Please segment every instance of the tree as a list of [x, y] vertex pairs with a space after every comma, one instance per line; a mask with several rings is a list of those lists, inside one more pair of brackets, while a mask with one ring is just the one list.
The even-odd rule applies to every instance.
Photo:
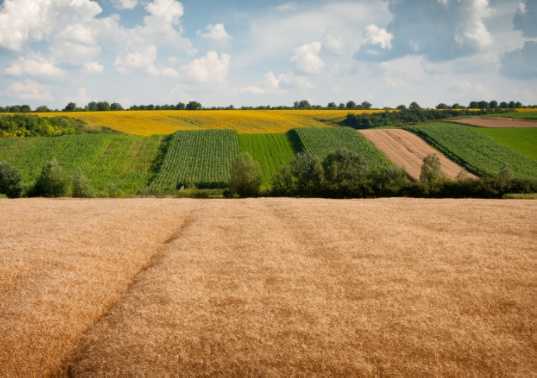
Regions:
[[441, 103], [437, 105], [436, 108], [436, 109], [443, 110], [449, 109], [449, 106], [444, 103]]
[[86, 107], [88, 111], [95, 111], [99, 110], [97, 108], [97, 102], [93, 101], [89, 103], [88, 103], [87, 107]]
[[186, 109], [189, 110], [198, 110], [202, 109], [202, 104], [198, 102], [194, 101], [191, 101], [187, 104]]
[[63, 111], [67, 112], [71, 112], [76, 110], [77, 107], [76, 104], [77, 103], [71, 102], [67, 104]]
[[112, 103], [110, 106], [110, 110], [115, 111], [119, 111], [123, 110], [123, 108], [121, 104], [117, 103]]
[[355, 109], [357, 106], [356, 102], [355, 102], [351, 100], [347, 102], [346, 107], [348, 109]]
[[488, 106], [490, 109], [494, 109], [498, 108], [498, 102], [494, 100], [489, 102]]
[[470, 102], [468, 108], [471, 109], [475, 109], [479, 108], [479, 103], [475, 101], [471, 101], [473, 102]]
[[334, 102], [330, 102], [329, 104], [328, 102], [327, 108], [332, 108], [330, 109], [337, 108], [337, 104]]
[[396, 109], [400, 111], [404, 111], [408, 109], [407, 108], [405, 105], [398, 105]]
[[509, 106], [507, 102], [503, 101], [499, 104], [499, 105], [500, 108], [505, 109], [509, 107], [507, 106]]
[[311, 108], [311, 105], [309, 101], [307, 100], [303, 100], [299, 101], [295, 101], [294, 103], [294, 107], [300, 109], [306, 109]]
[[458, 103], [456, 103], [452, 105], [452, 109], [460, 109], [464, 108]]
[[347, 106], [343, 103], [340, 103], [338, 107], [341, 109], [343, 109]]
[[372, 106], [373, 105], [369, 102], [367, 101], [363, 101], [365, 102], [362, 102], [360, 106], [362, 107], [360, 108], [366, 109], [370, 109]]
[[73, 177], [72, 182], [72, 197], [77, 198], [89, 198], [94, 197], [88, 180], [79, 170]]
[[36, 108], [36, 112], [50, 112], [50, 109], [46, 106], [42, 105], [44, 106], [39, 106]]
[[487, 109], [489, 105], [490, 104], [486, 101], [482, 101], [478, 102], [478, 108], [482, 110]]
[[183, 110], [187, 107], [186, 106], [184, 103], [180, 102], [175, 106], [176, 111], [177, 110]]
[[108, 102], [104, 101], [97, 103], [97, 111], [109, 111], [110, 109], [110, 104]]
[[432, 154], [424, 158], [421, 170], [420, 177], [420, 182], [424, 184], [427, 190], [431, 190], [435, 188], [442, 181], [443, 177], [440, 160], [436, 154]]
[[261, 170], [258, 162], [253, 159], [249, 153], [241, 153], [236, 160], [232, 163], [231, 173], [230, 190], [233, 194], [237, 194], [242, 197], [247, 196], [254, 196], [258, 195], [261, 183]]
[[365, 195], [367, 190], [363, 190], [366, 185], [367, 187], [366, 178], [368, 171], [368, 166], [361, 156], [355, 153], [345, 150], [340, 150], [330, 154], [323, 160], [322, 164], [324, 176], [324, 182], [325, 186], [330, 193], [339, 196]]
[[18, 171], [5, 162], [0, 161], [0, 193], [5, 195], [9, 198], [17, 198], [21, 196], [22, 192], [21, 177]]
[[68, 188], [68, 183], [62, 168], [54, 158], [44, 166], [40, 175], [35, 184], [32, 194], [36, 196], [53, 197], [61, 197], [66, 195]]
[[409, 109], [414, 111], [419, 110], [421, 110], [421, 106], [416, 102], [412, 102], [409, 106]]

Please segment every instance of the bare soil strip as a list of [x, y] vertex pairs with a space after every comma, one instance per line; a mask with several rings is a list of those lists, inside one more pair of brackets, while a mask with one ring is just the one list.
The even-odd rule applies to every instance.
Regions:
[[467, 118], [459, 118], [452, 121], [454, 122], [466, 125], [489, 128], [537, 128], [537, 121], [518, 119], [498, 117], [471, 117]]
[[414, 179], [418, 180], [420, 175], [423, 160], [427, 155], [435, 154], [439, 157], [441, 164], [443, 174], [448, 178], [455, 179], [463, 171], [465, 177], [477, 178], [462, 167], [449, 159], [442, 153], [430, 145], [414, 134], [405, 130], [399, 129], [370, 129], [358, 131], [369, 140], [390, 159], [393, 163], [406, 171], [408, 175]]

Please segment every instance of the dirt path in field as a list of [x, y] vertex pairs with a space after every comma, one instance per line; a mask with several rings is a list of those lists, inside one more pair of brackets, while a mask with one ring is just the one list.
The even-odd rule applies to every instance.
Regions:
[[454, 119], [453, 122], [466, 125], [489, 128], [537, 128], [537, 121], [518, 119], [498, 117], [471, 117], [467, 118], [462, 118]]
[[423, 159], [429, 155], [436, 154], [440, 160], [443, 174], [448, 178], [455, 179], [462, 171], [466, 177], [477, 178], [462, 167], [449, 159], [443, 154], [414, 134], [405, 130], [399, 129], [371, 129], [358, 131], [369, 140], [391, 160], [396, 165], [403, 169], [414, 179], [419, 180]]
[[76, 376], [333, 376], [396, 375], [411, 376], [512, 375], [527, 376], [537, 372], [537, 342], [535, 330], [537, 283], [537, 201], [435, 200], [391, 199], [375, 200], [262, 199], [250, 200], [179, 200], [137, 199], [92, 201], [0, 200], [0, 253], [7, 265], [0, 270], [0, 313], [0, 375], [43, 375], [47, 372]]

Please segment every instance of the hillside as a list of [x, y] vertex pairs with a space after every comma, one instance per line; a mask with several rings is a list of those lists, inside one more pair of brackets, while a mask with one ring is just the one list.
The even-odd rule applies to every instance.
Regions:
[[[130, 134], [145, 136], [171, 134], [177, 131], [190, 131], [212, 129], [230, 129], [240, 133], [284, 133], [294, 128], [311, 127], [327, 127], [342, 121], [348, 113], [359, 114], [375, 112], [375, 110], [348, 110], [222, 110], [176, 111], [172, 110], [160, 111], [120, 111], [98, 112], [69, 112], [61, 113], [62, 116], [79, 119], [94, 127], [108, 127], [115, 130]], [[54, 117], [59, 113], [36, 113], [42, 117]]]
[[157, 137], [146, 138], [131, 136], [108, 134], [83, 134], [57, 137], [11, 138], [0, 138], [0, 161], [7, 161], [21, 172], [24, 186], [28, 188], [34, 183], [45, 163], [53, 158], [57, 160], [64, 169], [67, 175], [72, 176], [78, 171], [85, 175], [98, 195], [114, 195], [118, 194], [135, 195], [146, 187], [151, 174], [151, 166], [158, 154], [161, 138]]
[[533, 160], [518, 152], [498, 143], [480, 130], [473, 127], [465, 126], [449, 123], [431, 123], [409, 128], [413, 131], [443, 152], [451, 159], [462, 164], [470, 171], [480, 176], [485, 175], [497, 175], [503, 167], [510, 168], [514, 176], [520, 178], [537, 178], [537, 161]]
[[495, 129], [487, 128], [479, 128], [481, 129], [476, 129], [476, 131], [493, 139], [497, 143], [505, 146], [524, 155], [529, 158], [537, 161], [537, 128], [527, 128], [523, 129], [513, 128], [499, 128]]

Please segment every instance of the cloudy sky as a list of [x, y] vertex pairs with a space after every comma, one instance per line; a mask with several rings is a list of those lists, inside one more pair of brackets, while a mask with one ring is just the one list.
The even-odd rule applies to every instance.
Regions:
[[425, 105], [460, 102], [465, 103], [474, 99], [520, 100], [526, 103], [537, 103], [537, 0], [299, 0], [293, 1], [257, 0], [0, 0], [0, 105], [24, 103], [59, 107], [72, 100], [82, 105], [91, 100], [118, 101], [125, 105], [148, 103], [164, 104], [195, 99], [207, 105], [230, 105], [289, 104], [298, 99], [306, 99], [318, 103], [368, 100], [377, 106], [394, 106], [416, 100]]

